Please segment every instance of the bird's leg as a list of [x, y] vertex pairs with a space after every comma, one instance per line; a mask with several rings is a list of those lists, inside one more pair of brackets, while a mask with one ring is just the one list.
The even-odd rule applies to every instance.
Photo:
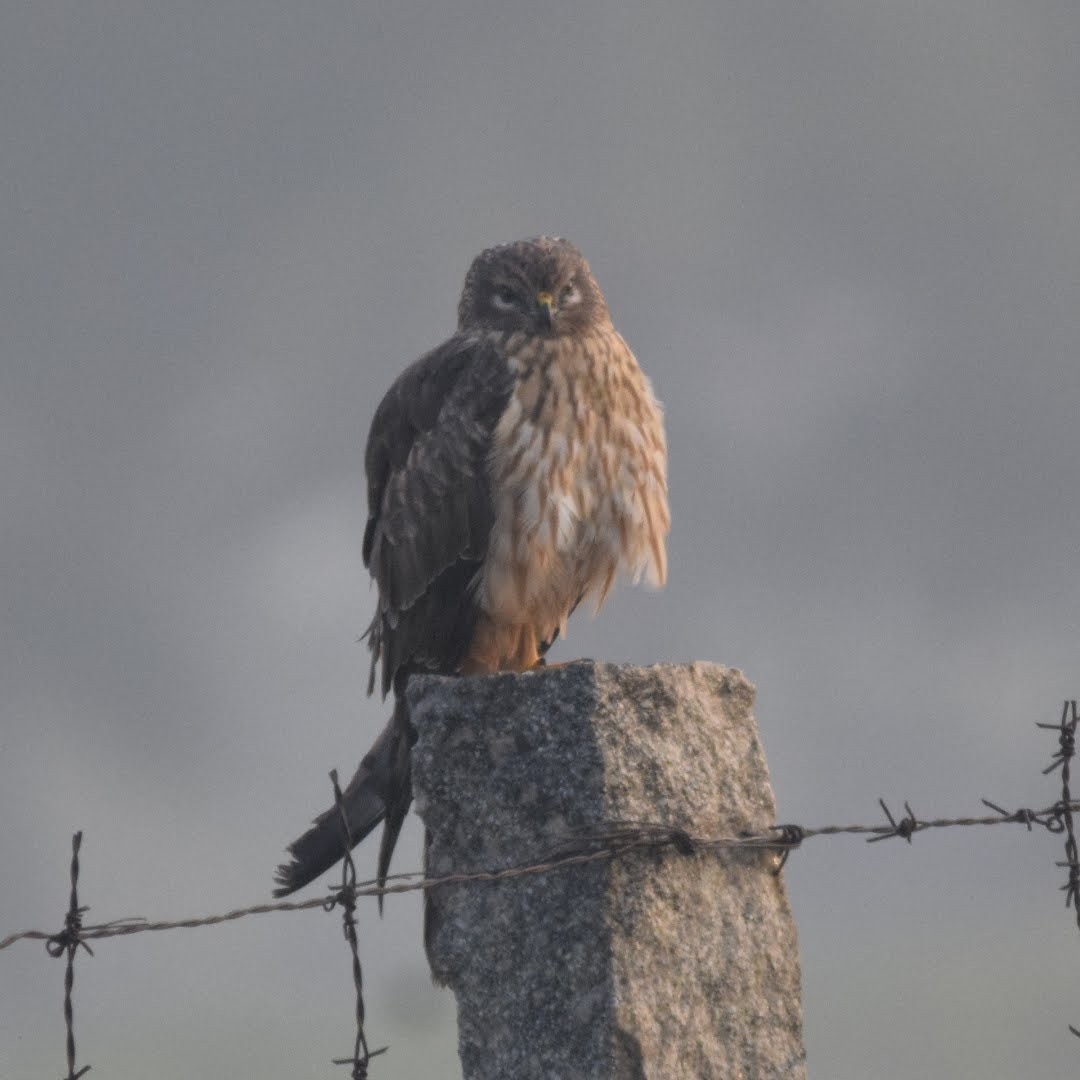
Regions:
[[535, 628], [531, 626], [521, 626], [518, 633], [517, 648], [509, 666], [510, 670], [524, 671], [543, 666], [543, 660], [539, 652], [537, 636]]

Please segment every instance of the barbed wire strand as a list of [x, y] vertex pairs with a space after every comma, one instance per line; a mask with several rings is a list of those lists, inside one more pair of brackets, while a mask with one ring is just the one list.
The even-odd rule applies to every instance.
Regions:
[[1061, 808], [1061, 819], [1065, 835], [1065, 860], [1055, 864], [1068, 870], [1068, 878], [1062, 889], [1066, 895], [1066, 907], [1072, 907], [1076, 915], [1078, 928], [1080, 928], [1080, 863], [1074, 829], [1073, 810], [1070, 787], [1070, 764], [1075, 754], [1075, 738], [1078, 722], [1077, 701], [1065, 701], [1060, 722], [1056, 725], [1039, 723], [1040, 728], [1059, 731], [1059, 748], [1048, 765], [1043, 771], [1044, 776], [1060, 768], [1062, 789]]
[[355, 866], [352, 857], [353, 840], [343, 796], [336, 769], [329, 773], [341, 826], [343, 847], [341, 888], [323, 904], [326, 911], [331, 911], [336, 904], [342, 907], [344, 937], [351, 950], [352, 970], [355, 993], [356, 1034], [353, 1053], [350, 1058], [333, 1059], [334, 1064], [352, 1065], [351, 1080], [368, 1080], [368, 1065], [371, 1057], [385, 1052], [386, 1047], [369, 1053], [364, 1029], [365, 1011], [363, 997], [362, 967], [359, 956], [355, 917], [357, 891]]
[[47, 939], [46, 948], [50, 956], [57, 958], [66, 954], [67, 959], [64, 983], [64, 999], [63, 1008], [66, 1030], [66, 1053], [68, 1069], [66, 1080], [77, 1080], [91, 1070], [88, 1064], [76, 1071], [76, 1045], [74, 1031], [74, 1011], [72, 998], [74, 985], [74, 960], [77, 950], [81, 947], [93, 956], [91, 948], [82, 938], [81, 929], [82, 914], [88, 909], [78, 904], [78, 882], [80, 870], [79, 856], [83, 835], [80, 830], [73, 835], [70, 869], [70, 897], [63, 930]]
[[[342, 906], [345, 937], [352, 956], [357, 1032], [353, 1056], [333, 1062], [353, 1066], [353, 1080], [367, 1080], [368, 1061], [388, 1048], [369, 1052], [365, 1035], [362, 975], [355, 925], [355, 905], [357, 898], [427, 890], [458, 884], [501, 881], [616, 858], [636, 850], [671, 848], [683, 856], [739, 848], [768, 849], [781, 855], [773, 872], [779, 873], [791, 852], [811, 838], [844, 835], [866, 835], [868, 844], [899, 837], [910, 843], [915, 833], [932, 829], [1021, 824], [1030, 832], [1036, 824], [1050, 833], [1065, 835], [1065, 859], [1054, 864], [1067, 869], [1066, 906], [1074, 909], [1080, 929], [1080, 869], [1073, 814], [1080, 812], [1080, 803], [1072, 799], [1070, 784], [1078, 720], [1077, 701], [1065, 701], [1059, 724], [1037, 723], [1037, 727], [1059, 732], [1059, 746], [1043, 775], [1061, 770], [1061, 798], [1040, 810], [1022, 808], [1011, 812], [985, 798], [980, 801], [995, 814], [919, 820], [906, 800], [903, 817], [896, 819], [883, 798], [878, 800], [888, 824], [809, 826], [778, 824], [736, 836], [699, 837], [667, 824], [617, 821], [575, 831], [543, 860], [496, 870], [463, 872], [428, 879], [420, 872], [396, 874], [382, 882], [357, 882], [349, 828], [336, 771], [330, 774], [343, 827], [343, 872], [341, 888], [328, 895], [303, 901], [280, 901], [234, 909], [225, 913], [173, 921], [151, 921], [131, 917], [83, 927], [77, 891], [82, 833], [73, 834], [70, 902], [63, 929], [58, 934], [29, 929], [0, 938], [0, 952], [21, 940], [44, 940], [51, 956], [67, 955], [64, 1013], [67, 1030], [68, 1080], [77, 1080], [91, 1068], [86, 1065], [76, 1073], [72, 999], [74, 954], [80, 946], [92, 953], [87, 941], [146, 932], [205, 927], [261, 914]], [[1069, 1030], [1080, 1038], [1080, 1029], [1069, 1024]]]
[[[1064, 702], [1061, 719], [1058, 725], [1038, 723], [1039, 728], [1059, 731], [1059, 746], [1050, 763], [1043, 771], [1044, 776], [1060, 768], [1062, 790], [1060, 819], [1065, 836], [1065, 860], [1055, 864], [1067, 869], [1067, 881], [1061, 888], [1065, 893], [1067, 908], [1071, 906], [1076, 916], [1078, 928], [1080, 928], [1080, 863], [1074, 829], [1073, 812], [1076, 808], [1072, 800], [1070, 788], [1070, 773], [1071, 763], [1076, 751], [1076, 731], [1079, 722], [1077, 700]], [[1069, 1031], [1080, 1039], [1080, 1029], [1070, 1024]]]
[[[539, 862], [531, 862], [497, 870], [463, 872], [428, 878], [417, 872], [392, 875], [384, 887], [368, 881], [356, 884], [355, 897], [374, 897], [433, 889], [451, 885], [506, 880], [609, 859], [640, 849], [672, 847], [689, 854], [731, 848], [760, 848], [776, 850], [782, 854], [801, 847], [803, 840], [830, 836], [871, 834], [868, 842], [912, 835], [916, 832], [934, 829], [1012, 824], [1039, 825], [1054, 834], [1066, 831], [1060, 816], [1065, 809], [1080, 813], [1080, 800], [1065, 805], [1060, 801], [1041, 809], [1004, 810], [987, 800], [982, 801], [996, 812], [992, 815], [915, 820], [912, 816], [878, 825], [836, 825], [813, 827], [788, 824], [771, 825], [763, 832], [734, 836], [700, 837], [664, 824], [642, 822], [614, 824], [626, 827], [615, 829], [605, 827], [573, 834], [566, 839], [574, 844], [574, 849]], [[324, 908], [338, 896], [338, 892], [302, 901], [277, 901], [233, 909], [225, 913], [175, 920], [150, 921], [138, 916], [81, 927], [80, 941], [221, 924], [256, 915]], [[20, 940], [50, 940], [57, 935], [39, 930], [25, 930], [0, 938], [0, 951]], [[580, 850], [589, 842], [609, 845], [592, 850]]]

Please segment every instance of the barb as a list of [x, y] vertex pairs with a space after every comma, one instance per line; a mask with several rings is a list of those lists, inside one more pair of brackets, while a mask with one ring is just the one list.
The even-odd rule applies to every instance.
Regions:
[[928, 826], [921, 824], [916, 818], [907, 801], [903, 804], [907, 815], [897, 823], [884, 800], [879, 798], [879, 804], [889, 821], [890, 829], [868, 840], [871, 843], [896, 837], [903, 837], [910, 845], [912, 836], [915, 832]]
[[55, 959], [66, 954], [65, 989], [63, 1008], [66, 1028], [66, 1053], [68, 1068], [67, 1080], [77, 1080], [88, 1072], [91, 1067], [87, 1065], [75, 1071], [76, 1051], [73, 1018], [74, 957], [80, 946], [93, 956], [91, 948], [82, 938], [82, 915], [88, 909], [78, 904], [78, 881], [80, 870], [79, 855], [82, 839], [82, 832], [78, 831], [72, 837], [72, 855], [70, 867], [70, 898], [63, 931], [46, 938], [46, 951]]
[[983, 798], [982, 803], [1002, 815], [1004, 819], [1026, 825], [1028, 833], [1032, 831], [1032, 825], [1037, 824], [1052, 833], [1059, 833], [1065, 831], [1065, 825], [1059, 817], [1052, 817], [1040, 816], [1039, 812], [1028, 809], [1020, 809], [1014, 812], [1010, 812], [987, 799]]

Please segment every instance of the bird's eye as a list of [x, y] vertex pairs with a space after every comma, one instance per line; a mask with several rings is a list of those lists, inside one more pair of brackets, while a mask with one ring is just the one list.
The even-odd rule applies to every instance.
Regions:
[[497, 286], [492, 293], [492, 300], [495, 307], [501, 310], [510, 310], [517, 307], [517, 299], [513, 290], [506, 286]]
[[581, 298], [581, 294], [575, 282], [570, 282], [561, 290], [559, 299], [562, 306], [567, 306], [575, 304], [579, 302]]

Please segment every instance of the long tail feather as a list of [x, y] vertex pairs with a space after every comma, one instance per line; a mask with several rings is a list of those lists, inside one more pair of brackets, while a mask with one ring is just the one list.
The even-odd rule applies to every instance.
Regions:
[[[406, 706], [403, 697], [398, 696], [390, 720], [360, 764], [343, 793], [351, 841], [354, 846], [367, 836], [381, 821], [385, 821], [378, 862], [378, 879], [385, 881], [395, 844], [411, 802], [410, 738]], [[319, 815], [310, 829], [287, 847], [292, 860], [279, 866], [275, 874], [275, 897], [286, 896], [310, 883], [339, 861], [344, 854], [345, 842], [339, 811], [335, 805]]]

